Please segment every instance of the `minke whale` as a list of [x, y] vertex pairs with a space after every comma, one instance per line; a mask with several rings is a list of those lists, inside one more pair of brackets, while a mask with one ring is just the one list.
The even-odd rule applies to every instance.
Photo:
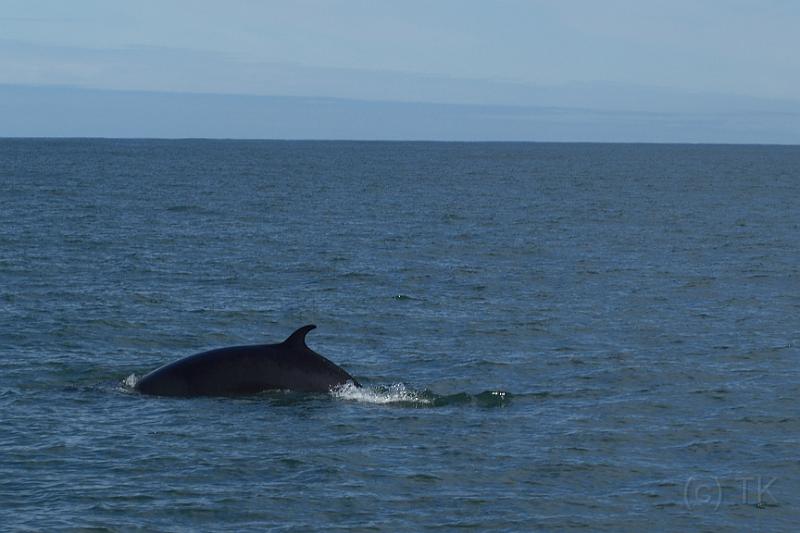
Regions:
[[359, 388], [361, 384], [347, 372], [326, 358], [310, 349], [305, 342], [306, 334], [317, 326], [307, 325], [298, 329], [281, 343], [227, 347], [195, 354], [165, 365], [145, 375], [134, 385], [134, 389], [143, 394], [166, 396], [219, 396], [252, 394], [269, 390], [290, 390], [304, 392], [328, 392], [334, 387], [350, 382]]

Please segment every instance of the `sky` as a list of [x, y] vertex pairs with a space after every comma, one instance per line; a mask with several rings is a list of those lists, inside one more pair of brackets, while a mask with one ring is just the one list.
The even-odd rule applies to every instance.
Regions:
[[[4, 0], [0, 12], [0, 112], [0, 136], [124, 136], [477, 140], [699, 142], [800, 143], [800, 3], [793, 0], [602, 0], [436, 0], [372, 1], [350, 0], [222, 1]], [[205, 95], [199, 99], [188, 98], [187, 93]]]

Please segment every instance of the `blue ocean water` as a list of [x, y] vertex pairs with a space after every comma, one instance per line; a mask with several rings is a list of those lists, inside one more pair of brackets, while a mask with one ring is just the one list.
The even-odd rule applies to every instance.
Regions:
[[[689, 531], [792, 530], [800, 519], [800, 371], [800, 147], [756, 146], [413, 143], [0, 139], [0, 524], [7, 530], [175, 531], [228, 530], [483, 531]], [[281, 341], [296, 327], [315, 322], [308, 345], [354, 374], [366, 388], [314, 395], [278, 391], [249, 397], [179, 399], [140, 396], [130, 388], [139, 375], [180, 357], [219, 346]]]

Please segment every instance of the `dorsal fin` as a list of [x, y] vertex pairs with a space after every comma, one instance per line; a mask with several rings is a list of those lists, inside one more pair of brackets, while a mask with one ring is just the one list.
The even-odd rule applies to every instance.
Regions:
[[285, 344], [296, 349], [302, 349], [307, 348], [305, 342], [305, 338], [308, 332], [316, 328], [317, 325], [309, 324], [298, 329], [293, 333], [285, 340], [283, 344]]

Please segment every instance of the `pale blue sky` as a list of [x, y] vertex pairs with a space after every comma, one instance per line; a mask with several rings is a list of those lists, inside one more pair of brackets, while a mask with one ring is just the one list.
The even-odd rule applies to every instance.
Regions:
[[[4, 0], [0, 16], [0, 86], [59, 86], [115, 90], [341, 98], [349, 100], [569, 108], [599, 112], [676, 113], [683, 117], [734, 120], [741, 128], [744, 114], [758, 113], [762, 129], [778, 128], [788, 143], [800, 143], [800, 130], [791, 127], [800, 109], [800, 2], [785, 0], [669, 0], [456, 1], [452, 0], [405, 1], [307, 0], [281, 1], [229, 0], [223, 1]], [[533, 129], [531, 140], [546, 140], [546, 131]], [[235, 130], [220, 130], [219, 136], [237, 136]], [[15, 135], [0, 125], [0, 135]], [[280, 128], [269, 131], [280, 136]]]

